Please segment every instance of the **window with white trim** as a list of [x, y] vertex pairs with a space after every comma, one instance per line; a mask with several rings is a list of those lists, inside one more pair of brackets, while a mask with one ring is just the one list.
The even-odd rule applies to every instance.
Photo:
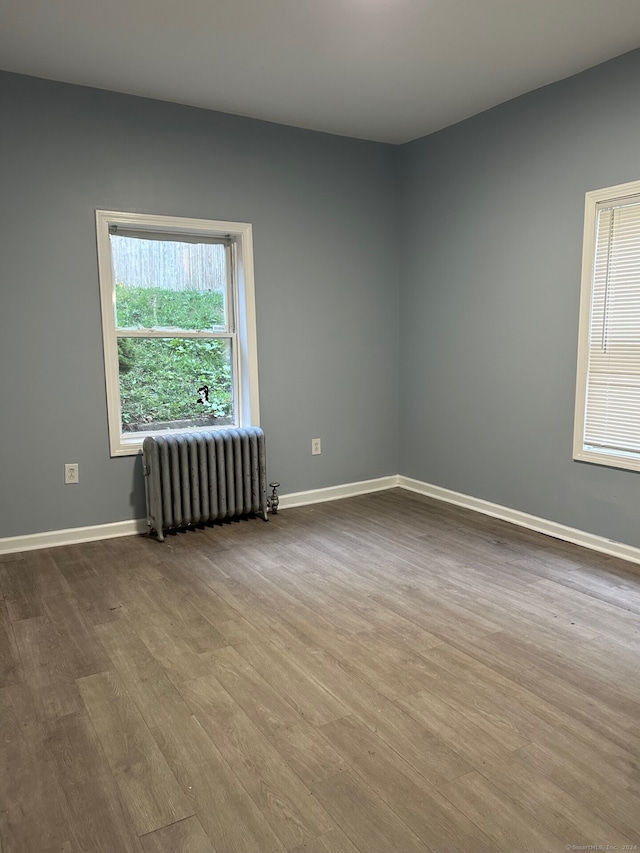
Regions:
[[574, 446], [574, 459], [633, 470], [640, 470], [640, 181], [591, 192], [586, 194]]
[[139, 453], [145, 436], [162, 432], [214, 429], [218, 427], [259, 425], [254, 287], [251, 224], [182, 218], [98, 210], [96, 216], [107, 400], [111, 456]]

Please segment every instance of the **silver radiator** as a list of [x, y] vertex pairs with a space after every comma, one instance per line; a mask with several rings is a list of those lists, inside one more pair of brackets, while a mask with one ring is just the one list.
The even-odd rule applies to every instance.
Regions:
[[247, 428], [233, 428], [203, 433], [171, 434], [164, 436], [148, 436], [143, 443], [143, 458], [147, 507], [147, 524], [162, 542], [165, 530], [235, 517], [259, 514], [264, 520], [268, 520], [266, 485], [265, 437], [262, 428], [251, 427]]

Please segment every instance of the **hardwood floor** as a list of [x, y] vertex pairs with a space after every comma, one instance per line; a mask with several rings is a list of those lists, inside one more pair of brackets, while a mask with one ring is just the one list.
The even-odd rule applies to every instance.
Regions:
[[571, 849], [640, 850], [640, 569], [632, 565], [405, 492], [393, 491], [282, 512], [267, 523], [246, 520], [170, 536], [165, 544], [133, 537], [0, 557], [0, 837], [2, 853], [422, 853], [552, 853]]

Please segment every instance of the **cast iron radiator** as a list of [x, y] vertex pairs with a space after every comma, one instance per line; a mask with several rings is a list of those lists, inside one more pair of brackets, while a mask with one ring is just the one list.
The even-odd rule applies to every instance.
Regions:
[[173, 434], [145, 437], [143, 444], [143, 460], [147, 509], [147, 522], [151, 533], [155, 532], [160, 541], [164, 540], [164, 531], [211, 521], [258, 514], [267, 521], [265, 438], [262, 428], [250, 427], [220, 430], [204, 433]]

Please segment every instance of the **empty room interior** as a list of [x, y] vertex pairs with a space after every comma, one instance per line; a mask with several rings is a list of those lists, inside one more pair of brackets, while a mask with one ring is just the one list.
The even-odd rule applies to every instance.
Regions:
[[502, 853], [640, 849], [640, 7], [637, 0], [421, 3], [416, 0], [343, 0], [310, 7], [292, 0], [86, 4], [6, 0], [0, 14], [0, 852], [9, 853]]

